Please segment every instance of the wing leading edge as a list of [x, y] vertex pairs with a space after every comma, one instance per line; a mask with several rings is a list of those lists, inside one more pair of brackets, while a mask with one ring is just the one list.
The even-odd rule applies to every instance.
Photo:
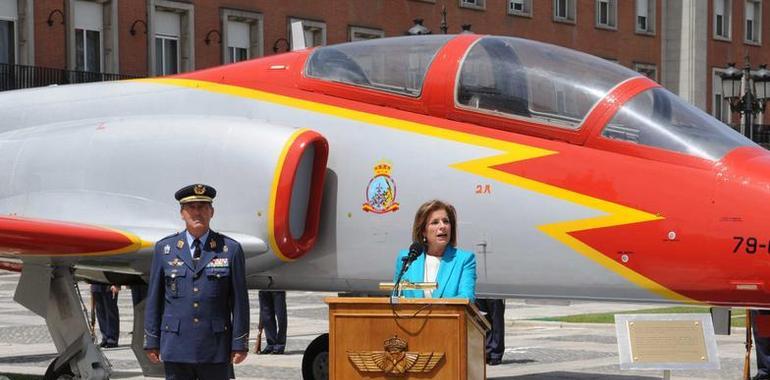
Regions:
[[0, 216], [0, 255], [21, 257], [26, 256], [97, 256], [116, 255], [134, 252], [151, 247], [153, 243], [142, 239], [138, 236], [132, 233], [106, 227], [40, 219], [34, 219], [11, 216]]

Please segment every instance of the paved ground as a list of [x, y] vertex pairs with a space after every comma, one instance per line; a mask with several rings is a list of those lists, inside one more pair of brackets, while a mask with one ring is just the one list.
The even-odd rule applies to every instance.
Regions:
[[[614, 326], [565, 324], [527, 321], [528, 318], [596, 312], [634, 310], [651, 306], [623, 304], [582, 303], [565, 306], [532, 305], [509, 299], [506, 312], [506, 351], [502, 365], [488, 368], [488, 378], [504, 380], [589, 379], [610, 380], [654, 379], [663, 377], [661, 372], [628, 372], [619, 370]], [[0, 271], [0, 372], [13, 379], [13, 374], [43, 374], [50, 361], [54, 359], [56, 353], [43, 320], [15, 303], [12, 299], [19, 275]], [[289, 312], [288, 345], [286, 355], [250, 355], [244, 364], [235, 367], [238, 379], [301, 379], [300, 369], [303, 351], [310, 341], [327, 330], [327, 309], [322, 299], [333, 294], [309, 292], [289, 292], [287, 298]], [[743, 362], [743, 330], [737, 329], [732, 336], [718, 336], [721, 370], [707, 372], [701, 371], [673, 372], [673, 379], [739, 379]], [[119, 296], [121, 315], [121, 347], [105, 351], [113, 366], [115, 379], [141, 379], [141, 372], [129, 346], [132, 314], [130, 292], [126, 291]], [[252, 319], [255, 331], [258, 318], [257, 294], [254, 290], [251, 294]], [[88, 304], [87, 288], [84, 284], [81, 288]]]

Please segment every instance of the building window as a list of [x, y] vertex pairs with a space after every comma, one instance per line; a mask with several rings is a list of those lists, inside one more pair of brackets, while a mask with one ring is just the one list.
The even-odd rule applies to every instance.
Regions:
[[33, 0], [0, 0], [0, 63], [30, 65], [34, 65], [34, 27]]
[[576, 19], [576, 4], [575, 0], [554, 0], [554, 21], [564, 22], [575, 23]]
[[195, 66], [194, 37], [194, 6], [191, 4], [165, 0], [148, 0], [150, 10], [148, 24], [148, 35], [151, 35], [148, 58], [148, 64], [151, 75], [166, 75], [194, 70]]
[[16, 1], [8, 1], [4, 2], [0, 1], [0, 64], [16, 64], [16, 58], [17, 41], [16, 36], [16, 21], [18, 18], [18, 10]]
[[596, 27], [616, 29], [617, 25], [617, 0], [596, 0]]
[[714, 38], [730, 40], [731, 36], [730, 32], [731, 28], [731, 0], [714, 0]]
[[247, 23], [235, 21], [227, 21], [227, 63], [233, 63], [243, 61], [249, 58], [250, 37], [249, 26]]
[[467, 8], [478, 9], [482, 10], [485, 9], [485, 0], [460, 0], [460, 4], [459, 2], [460, 7]]
[[101, 35], [100, 31], [83, 29], [75, 29], [75, 71], [101, 72]]
[[657, 69], [656, 65], [652, 64], [640, 63], [634, 63], [634, 70], [654, 81], [658, 82], [657, 73]]
[[155, 39], [155, 50], [156, 54], [155, 65], [155, 75], [169, 75], [178, 73], [180, 69], [179, 66], [179, 48], [178, 44], [179, 38], [176, 36], [167, 36], [156, 34]]
[[0, 64], [15, 64], [16, 61], [15, 56], [16, 45], [15, 34], [15, 24], [13, 21], [5, 20], [0, 20]]
[[750, 43], [761, 44], [761, 17], [762, 13], [761, 6], [761, 1], [757, 0], [747, 0], [745, 3], [745, 41]]
[[636, 33], [654, 34], [655, 30], [655, 0], [636, 0]]
[[70, 58], [70, 62], [69, 67], [77, 71], [98, 72], [102, 71], [101, 59], [102, 45], [102, 30], [104, 25], [102, 4], [91, 1], [76, 0], [74, 3], [74, 24], [72, 32], [74, 35], [74, 52], [69, 53], [74, 55], [74, 59]]
[[[292, 31], [291, 24], [294, 22], [301, 22], [304, 34], [305, 47], [307, 48], [317, 46], [321, 46], [326, 45], [326, 25], [324, 22], [300, 19], [290, 17], [288, 27], [288, 35], [292, 37]], [[291, 43], [292, 51], [293, 49], [293, 43]], [[292, 38], [288, 39], [292, 42]]]
[[368, 40], [378, 38], [382, 38], [386, 36], [383, 30], [370, 28], [350, 26], [349, 29], [349, 41], [355, 41]]
[[513, 15], [532, 17], [532, 0], [508, 0], [508, 14]]
[[65, 23], [67, 34], [67, 67], [72, 70], [91, 72], [106, 72], [119, 73], [118, 51], [117, 8], [117, 0], [65, 0], [65, 7], [66, 19], [71, 21]]
[[223, 51], [222, 51], [224, 63], [231, 63], [238, 62], [256, 57], [263, 56], [264, 52], [263, 45], [263, 18], [262, 14], [253, 12], [229, 9], [223, 9], [220, 11], [222, 24], [225, 26], [223, 32], [222, 40], [227, 42], [222, 44]]
[[720, 74], [724, 71], [719, 69], [713, 69], [712, 91], [713, 95], [712, 112], [712, 116], [726, 124], [730, 124], [732, 115], [731, 115], [729, 102], [722, 96], [722, 80]]

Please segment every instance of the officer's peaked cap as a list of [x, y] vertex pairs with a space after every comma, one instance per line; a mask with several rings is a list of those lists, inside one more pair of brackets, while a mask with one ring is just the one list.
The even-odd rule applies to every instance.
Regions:
[[196, 184], [192, 185], [189, 185], [182, 188], [175, 193], [175, 198], [181, 204], [193, 202], [212, 202], [216, 195], [216, 189], [210, 186], [202, 184]]

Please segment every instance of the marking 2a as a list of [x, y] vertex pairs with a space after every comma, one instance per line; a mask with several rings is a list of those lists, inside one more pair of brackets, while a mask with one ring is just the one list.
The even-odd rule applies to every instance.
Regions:
[[475, 186], [475, 190], [474, 193], [477, 194], [491, 194], [491, 184], [487, 184], [481, 185], [483, 184], [479, 184]]

